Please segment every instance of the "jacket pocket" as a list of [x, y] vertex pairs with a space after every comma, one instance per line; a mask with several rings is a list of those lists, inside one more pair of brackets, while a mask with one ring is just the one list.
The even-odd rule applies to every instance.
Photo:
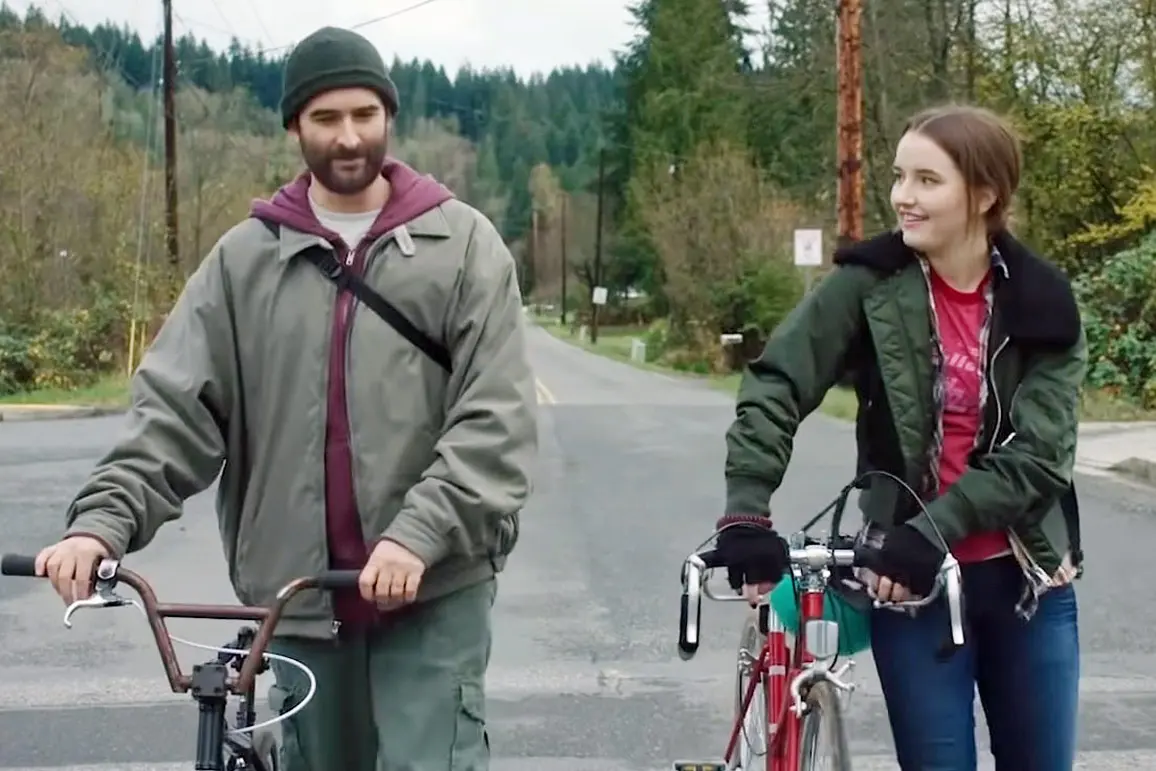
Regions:
[[520, 532], [520, 514], [512, 514], [501, 518], [496, 524], [493, 545], [491, 551], [491, 557], [499, 559], [507, 557], [513, 550], [518, 540]]
[[[287, 672], [288, 666], [279, 662], [273, 662], [275, 675], [279, 680], [269, 687], [267, 699], [270, 710], [276, 715], [283, 716], [301, 704], [308, 692], [308, 684], [302, 685], [295, 680], [297, 673]], [[299, 717], [295, 715], [280, 722], [281, 745], [278, 763], [289, 768], [309, 768], [309, 748], [306, 744], [298, 723]]]

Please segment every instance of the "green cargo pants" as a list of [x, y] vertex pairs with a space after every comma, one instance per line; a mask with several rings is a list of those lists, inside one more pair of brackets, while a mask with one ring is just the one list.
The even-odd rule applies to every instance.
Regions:
[[[492, 579], [409, 609], [401, 618], [367, 634], [330, 641], [275, 637], [271, 651], [304, 662], [316, 675], [317, 691], [309, 704], [294, 716], [278, 724], [282, 730], [281, 771], [489, 771], [489, 743], [485, 727], [485, 675], [491, 650], [491, 613], [497, 583]], [[280, 715], [298, 705], [308, 693], [309, 681], [304, 672], [288, 663], [272, 661], [276, 683], [269, 692], [270, 707]]]

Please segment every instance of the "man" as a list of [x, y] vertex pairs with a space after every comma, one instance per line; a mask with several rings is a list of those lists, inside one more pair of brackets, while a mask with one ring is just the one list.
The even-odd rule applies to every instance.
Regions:
[[[283, 123], [299, 144], [308, 172], [252, 208], [252, 217], [225, 233], [191, 279], [135, 376], [128, 432], [102, 461], [68, 510], [65, 540], [40, 552], [36, 565], [66, 601], [87, 595], [95, 563], [146, 547], [162, 523], [179, 517], [183, 500], [209, 486], [223, 467], [217, 502], [224, 548], [236, 594], [244, 603], [269, 603], [279, 587], [295, 577], [331, 568], [360, 569], [360, 592], [301, 594], [279, 626], [274, 650], [303, 662], [318, 676], [314, 701], [282, 725], [284, 771], [375, 771], [378, 761], [389, 771], [482, 770], [489, 768], [483, 685], [491, 641], [490, 618], [496, 579], [517, 539], [517, 517], [530, 491], [529, 467], [537, 451], [535, 388], [525, 352], [521, 301], [512, 257], [489, 220], [432, 180], [387, 157], [387, 138], [398, 108], [397, 92], [375, 47], [355, 33], [326, 27], [300, 42], [285, 64]], [[318, 249], [338, 267], [358, 275], [449, 356], [441, 363], [349, 291], [340, 291], [316, 263]], [[285, 713], [304, 698], [308, 685], [300, 671], [278, 664], [271, 706]]]

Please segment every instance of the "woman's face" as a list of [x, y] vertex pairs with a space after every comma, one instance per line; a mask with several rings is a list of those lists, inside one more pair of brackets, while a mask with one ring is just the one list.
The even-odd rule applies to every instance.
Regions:
[[[967, 239], [972, 223], [981, 224], [974, 215], [969, 216], [967, 186], [958, 168], [942, 148], [929, 138], [917, 132], [907, 132], [897, 145], [894, 163], [894, 181], [891, 193], [891, 203], [897, 215], [904, 241], [911, 248], [926, 254], [939, 253], [950, 245]], [[984, 207], [990, 206], [990, 200], [977, 195]]]

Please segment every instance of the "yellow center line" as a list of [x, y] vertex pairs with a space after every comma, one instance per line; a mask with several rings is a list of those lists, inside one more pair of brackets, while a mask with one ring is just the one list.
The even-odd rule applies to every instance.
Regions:
[[552, 393], [539, 378], [535, 378], [535, 388], [538, 398], [539, 404], [556, 404], [556, 399]]

